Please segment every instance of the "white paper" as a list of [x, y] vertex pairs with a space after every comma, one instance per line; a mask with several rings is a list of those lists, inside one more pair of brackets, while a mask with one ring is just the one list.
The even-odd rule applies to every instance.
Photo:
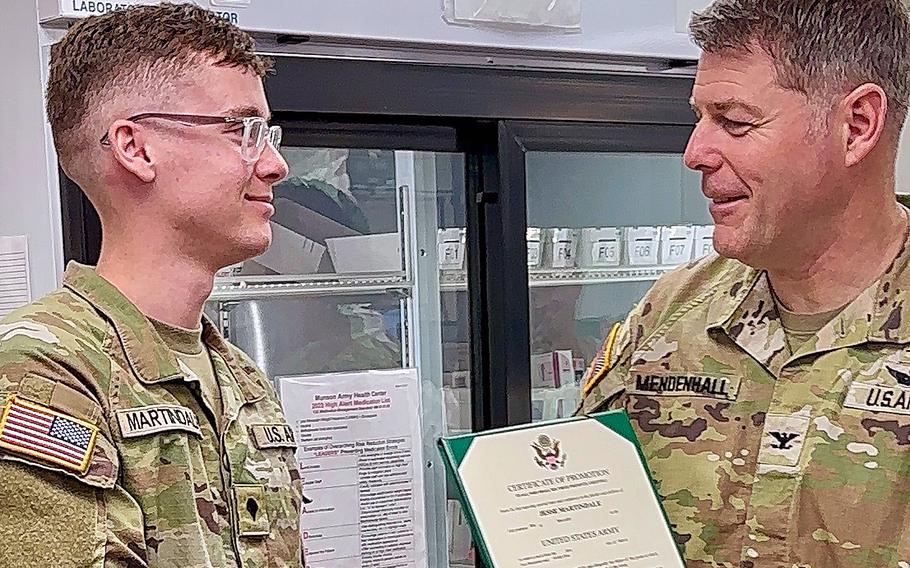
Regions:
[[666, 265], [677, 265], [689, 262], [692, 258], [693, 246], [695, 230], [693, 226], [668, 226], [661, 228], [661, 264]]
[[0, 320], [15, 309], [29, 303], [32, 299], [29, 275], [27, 236], [13, 236], [9, 237], [0, 237]]
[[325, 239], [327, 247], [337, 273], [354, 273], [393, 272], [402, 270], [401, 241], [400, 233], [384, 233], [368, 235], [330, 238]]
[[656, 265], [658, 260], [659, 236], [659, 231], [657, 227], [631, 227], [626, 229], [625, 239], [627, 252], [628, 264], [633, 266], [652, 265]]
[[416, 369], [387, 370], [280, 378], [281, 403], [298, 439], [297, 456], [304, 486], [305, 501], [301, 524], [308, 568], [368, 567], [397, 568], [426, 568], [426, 551], [419, 384]]
[[514, 568], [624, 567], [629, 568], [684, 568], [671, 533], [635, 444], [590, 418], [513, 430], [474, 438], [458, 469], [464, 490], [494, 566]]
[[291, 275], [308, 274], [317, 273], [321, 261], [326, 251], [326, 247], [309, 239], [305, 236], [274, 222], [271, 222], [272, 236], [272, 242], [268, 249], [261, 255], [251, 259], [280, 274]]

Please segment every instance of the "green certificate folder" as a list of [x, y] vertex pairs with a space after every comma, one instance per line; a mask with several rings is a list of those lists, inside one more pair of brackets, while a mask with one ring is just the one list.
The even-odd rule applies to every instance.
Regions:
[[439, 447], [451, 482], [455, 486], [479, 552], [489, 568], [685, 568], [631, 425], [624, 410], [439, 439]]

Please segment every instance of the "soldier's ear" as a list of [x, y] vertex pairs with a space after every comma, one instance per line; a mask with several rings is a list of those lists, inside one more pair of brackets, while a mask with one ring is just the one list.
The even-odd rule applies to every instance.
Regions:
[[856, 165], [863, 161], [877, 146], [885, 129], [888, 106], [888, 99], [882, 88], [876, 84], [868, 83], [858, 87], [844, 98], [841, 106], [842, 128], [845, 152], [845, 165], [848, 167]]
[[151, 183], [156, 176], [154, 153], [149, 146], [148, 131], [143, 129], [140, 123], [127, 120], [116, 120], [110, 127], [107, 134], [107, 142], [114, 158], [124, 170], [129, 172], [144, 183]]

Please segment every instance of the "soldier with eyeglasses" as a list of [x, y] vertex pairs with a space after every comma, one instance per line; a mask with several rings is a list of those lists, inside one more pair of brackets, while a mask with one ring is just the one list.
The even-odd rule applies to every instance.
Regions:
[[225, 340], [202, 312], [218, 270], [261, 254], [271, 244], [272, 188], [287, 176], [288, 166], [278, 151], [282, 129], [268, 125], [270, 114], [261, 79], [272, 63], [254, 53], [251, 37], [213, 13], [193, 5], [160, 4], [116, 11], [76, 23], [52, 49], [46, 108], [61, 168], [81, 187], [98, 211], [104, 236], [98, 266], [68, 265], [62, 287], [0, 321], [0, 566], [67, 567], [241, 568], [298, 567], [304, 565], [299, 520], [303, 489], [295, 461], [295, 441], [270, 382], [247, 356]]

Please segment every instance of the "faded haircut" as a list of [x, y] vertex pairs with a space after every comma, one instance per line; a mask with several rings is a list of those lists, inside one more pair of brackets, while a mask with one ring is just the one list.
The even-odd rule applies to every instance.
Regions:
[[272, 61], [256, 54], [251, 36], [212, 12], [192, 4], [164, 4], [131, 7], [88, 18], [73, 25], [60, 42], [51, 47], [47, 93], [47, 114], [61, 163], [65, 171], [79, 151], [98, 141], [103, 132], [86, 132], [85, 125], [103, 106], [116, 98], [165, 90], [193, 67], [205, 63], [233, 67], [263, 76], [272, 68]]
[[781, 87], [803, 93], [817, 110], [830, 111], [837, 99], [865, 83], [876, 83], [886, 94], [889, 106], [886, 128], [894, 137], [899, 133], [907, 116], [910, 99], [910, 21], [905, 5], [899, 0], [716, 0], [711, 6], [694, 15], [690, 23], [690, 32], [695, 43], [707, 53], [726, 51], [752, 51], [757, 47], [770, 56], [776, 68], [777, 81]]

